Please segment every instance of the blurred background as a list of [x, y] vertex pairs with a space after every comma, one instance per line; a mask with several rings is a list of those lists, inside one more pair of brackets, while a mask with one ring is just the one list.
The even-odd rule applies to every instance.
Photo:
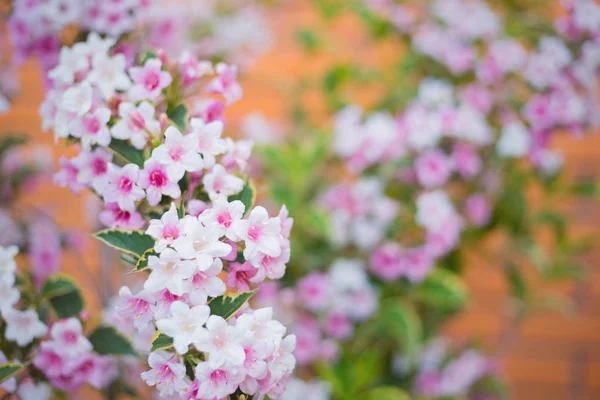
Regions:
[[[584, 259], [587, 270], [584, 278], [575, 283], [555, 284], [551, 287], [572, 301], [563, 313], [541, 312], [517, 326], [507, 316], [507, 286], [500, 270], [481, 257], [473, 255], [468, 257], [467, 280], [473, 299], [468, 309], [446, 327], [446, 332], [459, 342], [473, 337], [487, 347], [496, 349], [502, 370], [516, 399], [600, 399], [600, 272], [596, 267], [600, 261], [600, 247], [596, 246]], [[273, 45], [243, 75], [244, 98], [229, 111], [228, 117], [235, 125], [250, 113], [260, 112], [270, 120], [278, 121], [285, 130], [290, 113], [289, 97], [298, 83], [321, 77], [334, 63], [351, 59], [369, 65], [384, 65], [397, 57], [395, 43], [371, 41], [355, 15], [342, 16], [322, 28], [345, 40], [326, 44], [328, 51], [307, 57], [299, 39], [307, 28], [321, 24], [314, 3], [304, 0], [289, 0], [268, 10], [267, 18], [273, 37]], [[12, 132], [23, 132], [31, 136], [35, 144], [53, 146], [53, 135], [41, 133], [38, 110], [43, 97], [39, 66], [33, 61], [28, 61], [19, 72], [21, 90], [8, 114], [0, 116], [0, 135]], [[25, 200], [53, 212], [61, 226], [80, 229], [86, 232], [94, 231], [90, 219], [97, 205], [90, 194], [73, 195], [68, 189], [57, 188], [49, 182], [40, 182], [40, 190]], [[567, 176], [597, 179], [600, 173], [600, 136], [593, 134], [580, 141], [563, 135], [555, 145], [564, 150]], [[582, 200], [572, 204], [560, 205], [567, 210], [570, 227], [576, 232], [600, 234], [600, 209], [597, 203]], [[89, 240], [85, 259], [68, 256], [64, 269], [75, 276], [86, 288], [91, 288], [92, 280], [100, 274], [98, 244]], [[305, 91], [300, 100], [325, 127], [331, 126], [326, 100], [318, 89]], [[367, 105], [378, 88], [374, 85], [367, 90], [347, 94], [360, 103]], [[90, 294], [87, 299], [93, 310], [99, 308], [99, 299]], [[55, 163], [67, 151], [55, 147], [52, 157]], [[92, 276], [85, 271], [89, 267]]]

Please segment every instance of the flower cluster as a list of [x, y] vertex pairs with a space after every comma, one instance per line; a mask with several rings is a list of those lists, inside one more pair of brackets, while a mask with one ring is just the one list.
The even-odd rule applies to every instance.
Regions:
[[391, 199], [384, 196], [382, 182], [375, 178], [364, 178], [351, 185], [341, 183], [332, 187], [322, 195], [319, 201], [323, 209], [331, 214], [330, 222], [335, 242], [341, 246], [353, 244], [362, 249], [370, 249], [384, 237], [386, 231], [398, 214], [398, 203]]
[[79, 388], [82, 384], [86, 383], [98, 388], [104, 388], [118, 376], [115, 359], [109, 356], [101, 356], [94, 352], [91, 343], [83, 334], [83, 328], [80, 320], [76, 318], [70, 318], [61, 320], [53, 324], [50, 330], [50, 339], [40, 343], [40, 350], [33, 360], [33, 365], [43, 372], [48, 379], [51, 386], [59, 390], [70, 392]]
[[133, 0], [113, 2], [99, 2], [92, 0], [38, 1], [31, 1], [15, 0], [8, 24], [13, 54], [13, 62], [19, 64], [32, 56], [36, 57], [45, 71], [50, 70], [58, 63], [62, 37], [69, 26], [75, 25], [84, 31], [91, 31], [115, 37], [132, 31], [152, 5], [152, 1], [142, 0]]
[[270, 48], [273, 40], [272, 34], [269, 30], [266, 18], [261, 7], [254, 1], [244, 2], [228, 0], [210, 0], [205, 2], [201, 8], [193, 6], [192, 0], [174, 2], [160, 1], [152, 8], [142, 29], [153, 47], [168, 49], [169, 54], [179, 54], [185, 50], [189, 51], [202, 58], [219, 58], [238, 65], [245, 66], [254, 63], [256, 59]]
[[331, 361], [337, 359], [339, 351], [338, 341], [349, 339], [353, 334], [355, 325], [366, 320], [376, 312], [378, 305], [377, 292], [368, 279], [364, 266], [360, 260], [352, 259], [336, 259], [326, 273], [312, 272], [297, 281], [296, 287], [278, 290], [276, 286], [264, 287], [259, 294], [260, 302], [266, 304], [278, 304], [277, 312], [281, 314], [280, 318], [295, 321], [291, 328], [297, 339], [295, 354], [299, 364], [306, 365], [318, 360]]
[[[73, 317], [56, 320], [49, 318], [45, 322], [40, 319], [42, 314], [39, 304], [44, 301], [49, 301], [53, 311], [59, 316], [66, 312], [70, 306], [70, 313], [79, 313], [77, 306], [53, 303], [52, 299], [57, 295], [49, 288], [57, 282], [51, 278], [45, 281], [43, 289], [39, 291], [17, 281], [17, 267], [15, 259], [19, 249], [15, 246], [0, 247], [0, 321], [4, 326], [4, 343], [0, 350], [0, 363], [17, 366], [15, 373], [27, 368], [29, 377], [17, 386], [17, 379], [11, 375], [1, 386], [9, 392], [17, 391], [20, 397], [27, 399], [51, 399], [51, 389], [68, 392], [72, 392], [85, 384], [90, 384], [97, 388], [105, 388], [115, 379], [117, 374], [114, 357], [100, 355], [93, 350], [92, 344], [83, 334], [83, 327], [80, 319]], [[28, 367], [20, 363], [27, 361], [27, 357], [32, 357], [32, 365]], [[27, 274], [22, 274], [18, 278], [25, 282]], [[43, 375], [50, 385], [38, 379]], [[81, 302], [81, 299], [71, 297], [71, 301]]]
[[[421, 353], [418, 361], [415, 391], [423, 396], [429, 397], [476, 396], [477, 392], [476, 385], [496, 373], [495, 363], [487, 358], [477, 350], [468, 348], [457, 354], [449, 354], [449, 343], [440, 337], [431, 341]], [[397, 359], [395, 363], [400, 374], [406, 373], [406, 366], [402, 359]]]
[[128, 67], [122, 54], [114, 54], [114, 41], [91, 34], [86, 42], [62, 50], [61, 62], [49, 73], [53, 86], [42, 108], [45, 126], [53, 128], [56, 137], [74, 141], [82, 149], [75, 158], [62, 160], [62, 169], [56, 176], [56, 182], [77, 192], [84, 189], [93, 189], [105, 203], [99, 219], [111, 228], [96, 234], [102, 241], [120, 250], [137, 271], [149, 271], [137, 290], [124, 286], [120, 291], [115, 313], [110, 313], [106, 321], [136, 338], [133, 343], [140, 352], [148, 353], [149, 370], [141, 374], [144, 381], [158, 390], [161, 396], [176, 394], [187, 399], [223, 399], [239, 391], [248, 395], [266, 394], [275, 399], [285, 390], [285, 383], [294, 370], [295, 335], [284, 336], [287, 328], [272, 318], [271, 308], [252, 309], [245, 303], [256, 291], [255, 287], [266, 279], [280, 279], [290, 258], [290, 231], [293, 223], [284, 205], [276, 217], [270, 217], [266, 209], [260, 206], [252, 207], [254, 192], [252, 185], [236, 174], [245, 171], [253, 143], [223, 138], [224, 109], [241, 98], [241, 88], [236, 80], [236, 67], [199, 61], [188, 52], [174, 62], [162, 51], [141, 55], [139, 63]]

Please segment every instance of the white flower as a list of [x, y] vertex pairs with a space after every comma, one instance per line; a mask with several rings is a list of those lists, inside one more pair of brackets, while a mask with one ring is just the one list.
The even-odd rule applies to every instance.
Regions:
[[452, 104], [453, 98], [453, 87], [447, 82], [440, 79], [426, 78], [419, 84], [419, 101], [426, 106], [433, 107], [448, 106]]
[[234, 175], [227, 173], [224, 167], [220, 163], [213, 166], [211, 171], [204, 176], [203, 181], [206, 190], [211, 198], [213, 198], [219, 195], [229, 196], [238, 193], [243, 189], [244, 181], [240, 178]]
[[451, 217], [455, 215], [455, 209], [446, 192], [442, 190], [435, 190], [430, 192], [426, 192], [419, 195], [416, 201], [417, 208], [417, 212], [415, 217], [417, 224], [429, 230], [436, 231]]
[[201, 153], [204, 161], [204, 167], [209, 168], [213, 166], [215, 162], [215, 156], [224, 153], [226, 150], [226, 146], [224, 141], [221, 137], [224, 127], [222, 121], [214, 121], [207, 124], [201, 119], [197, 118], [192, 118], [190, 121], [190, 125], [192, 129], [190, 135], [196, 139], [197, 146], [196, 150]]
[[171, 305], [170, 310], [171, 317], [161, 319], [157, 321], [157, 328], [165, 334], [173, 338], [174, 348], [180, 354], [185, 354], [188, 350], [189, 345], [198, 339], [201, 332], [206, 331], [203, 327], [210, 314], [210, 308], [206, 305], [198, 305], [191, 308], [185, 303], [180, 301], [176, 301]]
[[184, 136], [181, 133], [175, 126], [169, 126], [165, 132], [165, 139], [163, 144], [153, 150], [152, 157], [161, 164], [167, 165], [167, 172], [170, 180], [179, 181], [183, 176], [185, 171], [192, 172], [201, 171], [204, 165], [202, 157], [197, 151], [197, 137], [191, 134]]
[[211, 315], [206, 322], [206, 330], [202, 331], [194, 343], [194, 345], [199, 351], [208, 353], [208, 363], [211, 368], [218, 368], [222, 366], [241, 366], [245, 358], [245, 353], [240, 341], [240, 336], [235, 327], [229, 325], [226, 320], [219, 316]]
[[277, 217], [273, 218], [269, 218], [268, 213], [264, 207], [257, 206], [251, 212], [247, 220], [241, 220], [236, 223], [233, 229], [236, 235], [245, 241], [244, 257], [248, 260], [254, 259], [262, 254], [272, 257], [278, 257], [281, 253], [281, 245], [279, 240], [279, 236], [281, 229], [281, 220]]
[[148, 364], [152, 369], [141, 374], [142, 379], [150, 386], [156, 386], [161, 396], [167, 396], [179, 392], [188, 385], [185, 382], [185, 377], [186, 369], [184, 365], [177, 361], [173, 355], [167, 352], [161, 351], [150, 353], [148, 360]]
[[184, 220], [183, 230], [185, 234], [174, 242], [173, 246], [182, 257], [192, 259], [196, 259], [197, 265], [200, 270], [206, 270], [212, 264], [215, 257], [223, 257], [227, 255], [231, 252], [231, 246], [220, 241], [221, 233], [221, 228], [217, 225], [205, 225], [195, 217], [187, 216]]
[[505, 157], [524, 157], [528, 152], [532, 143], [531, 135], [525, 126], [519, 122], [512, 122], [504, 127], [502, 131], [501, 136], [497, 143], [497, 151], [500, 156]]
[[64, 92], [62, 96], [60, 106], [63, 111], [74, 114], [78, 116], [82, 116], [91, 110], [93, 95], [93, 88], [89, 83], [83, 82], [81, 84], [71, 87]]
[[413, 149], [419, 151], [436, 146], [442, 136], [443, 130], [442, 120], [439, 113], [435, 112], [430, 112], [420, 107], [413, 107], [406, 112], [405, 117], [405, 121], [407, 132], [407, 144]]
[[47, 328], [45, 324], [40, 321], [38, 315], [35, 310], [31, 309], [24, 311], [13, 310], [12, 309], [3, 314], [7, 325], [5, 335], [6, 339], [16, 342], [20, 347], [23, 347], [30, 343], [36, 338], [44, 336], [47, 332]]
[[19, 250], [16, 246], [12, 246], [6, 247], [0, 246], [0, 283], [8, 284], [9, 285], [13, 285], [15, 281], [15, 275], [17, 266], [14, 259], [17, 254]]
[[89, 58], [78, 48], [62, 47], [59, 57], [59, 62], [56, 68], [55, 68], [48, 73], [48, 77], [56, 82], [67, 85], [70, 85], [74, 83], [76, 73], [83, 71], [89, 68]]
[[20, 297], [20, 293], [18, 289], [14, 287], [12, 283], [4, 282], [0, 280], [0, 315], [3, 315], [7, 312], [19, 301]]
[[95, 55], [92, 62], [93, 68], [87, 79], [97, 87], [98, 87], [104, 98], [108, 100], [114, 95], [116, 90], [125, 91], [131, 86], [131, 82], [126, 72], [126, 59], [124, 54], [118, 54], [112, 57], [109, 57], [101, 53]]
[[182, 260], [180, 255], [172, 249], [167, 248], [160, 254], [160, 258], [155, 256], [148, 257], [148, 266], [152, 271], [144, 284], [144, 289], [153, 292], [157, 292], [167, 288], [172, 293], [179, 296], [183, 294], [184, 290], [184, 281], [192, 276], [196, 270], [194, 263], [188, 260]]

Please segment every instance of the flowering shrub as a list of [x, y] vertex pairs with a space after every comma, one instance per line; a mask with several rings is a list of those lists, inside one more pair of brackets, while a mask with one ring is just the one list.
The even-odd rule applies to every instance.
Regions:
[[[260, 294], [285, 318], [301, 322], [292, 327], [297, 336], [296, 355], [304, 377], [319, 376], [328, 382], [331, 397], [379, 398], [383, 392], [401, 399], [400, 388], [424, 398], [504, 396], [496, 381], [496, 368], [474, 347], [452, 357], [444, 353], [430, 364], [419, 362], [439, 334], [440, 326], [467, 305], [467, 290], [461, 278], [467, 256], [478, 255], [503, 269], [516, 304], [513, 317], [516, 324], [540, 306], [557, 301], [548, 293], [532, 292], [523, 270], [533, 264], [542, 280], [579, 276], [578, 257], [586, 249], [586, 239], [576, 239], [567, 234], [566, 220], [555, 204], [556, 199], [596, 192], [594, 184], [566, 182], [561, 176], [562, 156], [552, 145], [552, 137], [563, 131], [577, 137], [596, 122], [598, 111], [595, 99], [598, 68], [598, 26], [600, 7], [589, 1], [569, 3], [555, 30], [540, 17], [532, 23], [518, 18], [526, 13], [505, 6], [506, 22], [484, 1], [451, 1], [409, 2], [380, 1], [350, 2], [345, 8], [325, 1], [318, 4], [327, 19], [344, 9], [355, 10], [377, 36], [406, 46], [396, 71], [367, 70], [360, 64], [340, 64], [332, 67], [322, 81], [330, 107], [336, 110], [331, 143], [312, 127], [309, 111], [295, 109], [300, 138], [280, 147], [265, 148], [266, 168], [275, 200], [285, 202], [296, 217], [301, 206], [303, 218], [296, 218], [292, 244], [304, 256], [293, 259], [282, 289]], [[374, 82], [370, 75], [384, 82], [380, 99], [368, 113], [357, 106], [346, 106], [350, 86]], [[345, 297], [331, 288], [345, 285], [363, 295], [345, 303], [351, 310], [338, 309], [337, 299]], [[321, 32], [305, 32], [301, 43], [310, 51], [317, 51]], [[542, 246], [538, 233], [550, 227], [553, 233], [553, 247]], [[532, 191], [544, 192], [544, 201], [532, 199]], [[296, 398], [299, 389], [291, 389], [289, 399]], [[303, 390], [316, 390], [312, 381]], [[335, 273], [342, 262], [345, 273]], [[333, 273], [340, 282], [329, 280]], [[292, 388], [304, 385], [296, 380]]]
[[56, 138], [66, 138], [82, 149], [74, 159], [61, 159], [61, 170], [55, 177], [56, 182], [76, 192], [91, 188], [103, 201], [106, 207], [99, 217], [109, 228], [95, 234], [98, 239], [123, 253], [122, 259], [133, 266], [133, 271], [146, 275], [139, 289], [121, 288], [114, 312], [106, 321], [136, 337], [135, 346], [140, 352], [147, 353], [150, 369], [140, 375], [163, 396], [178, 394], [183, 398], [241, 398], [248, 395], [279, 397], [294, 368], [295, 360], [291, 353], [295, 345], [295, 336], [285, 336], [286, 327], [272, 318], [271, 308], [250, 309], [246, 303], [264, 279], [281, 279], [290, 256], [289, 234], [293, 222], [284, 206], [277, 217], [270, 217], [262, 206], [253, 207], [254, 190], [250, 182], [235, 174], [244, 172], [253, 143], [221, 137], [224, 125], [223, 110], [242, 96], [234, 66], [199, 61], [189, 53], [173, 61], [161, 51], [140, 56], [140, 63], [127, 68], [124, 56], [114, 52], [114, 41], [92, 33], [86, 42], [61, 50], [62, 60], [49, 74], [53, 88], [42, 106], [44, 126], [53, 128]]

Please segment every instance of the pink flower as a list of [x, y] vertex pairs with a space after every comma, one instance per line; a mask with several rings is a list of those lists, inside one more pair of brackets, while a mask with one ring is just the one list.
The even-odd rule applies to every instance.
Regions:
[[51, 378], [53, 377], [57, 377], [61, 374], [65, 367], [66, 360], [61, 348], [56, 347], [54, 342], [47, 341], [40, 344], [40, 350], [33, 360], [33, 363], [35, 367], [43, 371], [46, 376]]
[[111, 130], [112, 136], [118, 139], [125, 140], [130, 140], [133, 146], [139, 149], [143, 149], [146, 145], [150, 135], [157, 136], [160, 131], [160, 125], [155, 116], [155, 109], [153, 105], [146, 101], [144, 101], [137, 106], [132, 103], [125, 102], [119, 104], [119, 116], [120, 118]]
[[197, 146], [192, 148], [202, 154], [204, 168], [209, 168], [213, 166], [215, 162], [215, 156], [223, 153], [226, 149], [225, 141], [221, 137], [224, 126], [222, 122], [218, 121], [210, 122], [206, 122], [198, 118], [192, 118], [190, 121], [191, 131], [190, 136], [197, 140]]
[[141, 214], [137, 210], [130, 211], [122, 210], [117, 203], [106, 203], [104, 210], [100, 212], [98, 218], [106, 226], [112, 228], [141, 229], [145, 225], [145, 221]]
[[465, 212], [468, 217], [473, 224], [475, 226], [479, 227], [485, 225], [489, 220], [491, 216], [491, 212], [490, 205], [488, 199], [484, 196], [480, 194], [474, 194], [467, 198], [465, 205]]
[[432, 258], [424, 248], [413, 248], [407, 250], [404, 252], [402, 261], [405, 275], [412, 283], [416, 283], [422, 281], [431, 271], [434, 266]]
[[343, 314], [337, 313], [333, 313], [328, 316], [325, 323], [324, 329], [327, 334], [331, 336], [336, 338], [343, 339], [349, 338], [352, 334], [353, 330], [353, 326], [349, 318]]
[[387, 281], [397, 280], [405, 271], [404, 269], [405, 265], [403, 262], [403, 251], [397, 243], [393, 242], [386, 242], [374, 251], [370, 258], [370, 270], [377, 276]]
[[452, 172], [453, 165], [450, 159], [440, 150], [429, 150], [420, 156], [416, 161], [415, 166], [417, 177], [421, 185], [426, 188], [432, 188], [444, 185], [448, 180]]
[[291, 253], [289, 240], [280, 239], [281, 253], [278, 257], [273, 257], [266, 254], [263, 254], [258, 257], [251, 260], [252, 265], [257, 269], [257, 274], [250, 280], [255, 283], [264, 281], [267, 277], [274, 280], [282, 278], [286, 270], [286, 264], [289, 262]]
[[329, 280], [325, 274], [318, 272], [312, 272], [298, 282], [296, 290], [302, 305], [313, 311], [319, 311], [324, 309], [328, 305], [330, 293]]
[[144, 190], [137, 184], [139, 175], [139, 167], [134, 164], [128, 164], [121, 168], [114, 165], [110, 165], [109, 170], [109, 181], [103, 193], [104, 200], [108, 203], [116, 202], [122, 210], [133, 212], [136, 208], [135, 202], [145, 198]]
[[240, 178], [234, 175], [227, 173], [224, 167], [219, 164], [217, 164], [204, 176], [203, 181], [205, 188], [209, 195], [214, 198], [218, 195], [229, 196], [239, 193], [243, 189], [244, 181]]
[[128, 94], [130, 100], [135, 102], [146, 99], [153, 101], [157, 101], [161, 98], [161, 90], [170, 85], [172, 81], [171, 75], [167, 72], [162, 70], [162, 62], [157, 58], [151, 58], [145, 62], [144, 67], [133, 67], [129, 69], [129, 73], [135, 84], [129, 89]]
[[146, 193], [148, 202], [151, 206], [157, 205], [161, 201], [163, 194], [177, 200], [181, 195], [181, 190], [177, 182], [169, 179], [166, 166], [158, 163], [158, 162], [152, 159], [147, 159], [144, 164], [144, 168], [140, 173], [138, 183], [142, 188], [146, 189]]
[[184, 380], [186, 371], [185, 366], [179, 362], [170, 353], [162, 351], [149, 353], [148, 363], [151, 369], [141, 374], [142, 379], [150, 386], [155, 386], [162, 396], [170, 395], [178, 392], [187, 386]]
[[219, 76], [209, 83], [208, 90], [212, 93], [223, 95], [228, 105], [242, 98], [242, 89], [237, 80], [237, 66], [231, 66], [221, 63], [216, 66], [216, 71]]
[[73, 120], [70, 124], [70, 132], [72, 136], [80, 138], [82, 146], [85, 150], [91, 150], [92, 146], [96, 144], [106, 147], [111, 143], [111, 135], [107, 125], [112, 114], [108, 108], [99, 108], [94, 111]]
[[198, 271], [187, 281], [188, 287], [187, 292], [194, 294], [205, 296], [216, 297], [224, 294], [226, 290], [226, 286], [219, 276], [223, 268], [223, 264], [220, 258], [215, 258], [212, 264], [207, 267], [206, 269]]
[[153, 150], [152, 157], [159, 163], [167, 166], [167, 172], [170, 179], [174, 181], [179, 181], [184, 175], [186, 171], [193, 172], [202, 170], [204, 165], [201, 155], [196, 151], [197, 137], [192, 134], [184, 136], [181, 133], [176, 127], [170, 126], [165, 132], [165, 140], [163, 144]]
[[73, 160], [70, 160], [63, 156], [59, 161], [60, 165], [60, 170], [54, 176], [53, 180], [55, 184], [61, 187], [69, 187], [73, 193], [78, 193], [81, 189], [86, 189], [86, 185], [82, 184], [78, 181], [78, 177], [79, 171], [78, 167], [74, 164]]
[[87, 151], [83, 151], [76, 157], [72, 161], [73, 165], [78, 169], [77, 180], [79, 182], [87, 187], [91, 187], [99, 193], [102, 193], [108, 182], [108, 172], [109, 164], [112, 159], [112, 154], [102, 147], [98, 147], [94, 150], [89, 152]]
[[463, 228], [463, 220], [457, 214], [446, 219], [437, 229], [428, 231], [425, 246], [429, 254], [434, 257], [440, 257], [446, 254], [455, 248], [458, 244], [460, 239], [460, 235]]
[[226, 280], [227, 286], [241, 292], [246, 291], [250, 289], [249, 283], [254, 276], [256, 275], [257, 271], [255, 267], [249, 262], [242, 263], [244, 264], [236, 263], [230, 263], [228, 267], [228, 274]]
[[238, 385], [245, 379], [239, 369], [223, 368], [225, 367], [214, 368], [210, 366], [208, 362], [200, 362], [196, 367], [195, 371], [196, 379], [198, 383], [197, 395], [199, 399], [218, 399], [225, 398], [229, 395], [235, 392]]
[[464, 178], [469, 179], [474, 178], [479, 172], [481, 170], [482, 162], [475, 148], [468, 144], [464, 143], [457, 143], [454, 147], [452, 155], [452, 161], [457, 170]]
[[183, 223], [179, 218], [177, 209], [174, 203], [172, 203], [170, 209], [165, 213], [163, 215], [160, 220], [151, 220], [146, 233], [156, 239], [156, 243], [154, 247], [156, 252], [162, 252], [173, 242], [180, 237]]
[[234, 240], [238, 239], [233, 231], [232, 226], [242, 219], [245, 209], [244, 204], [238, 200], [231, 202], [227, 200], [226, 196], [218, 196], [213, 202], [212, 208], [208, 208], [200, 215], [199, 220], [206, 224], [217, 224], [221, 227], [223, 232], [229, 239]]
[[273, 257], [278, 257], [281, 253], [281, 244], [279, 238], [281, 230], [281, 221], [277, 218], [269, 218], [267, 211], [263, 207], [257, 206], [251, 212], [248, 219], [238, 221], [233, 229], [238, 237], [242, 238], [245, 242], [244, 256], [246, 260], [251, 260], [260, 255], [263, 254]]
[[143, 331], [150, 326], [150, 324], [154, 317], [154, 307], [153, 305], [156, 300], [157, 296], [149, 291], [143, 290], [134, 295], [128, 286], [122, 286], [119, 291], [119, 302], [116, 308], [118, 315], [128, 320], [133, 321], [133, 324], [138, 331]]
[[70, 358], [73, 358], [92, 350], [92, 346], [88, 339], [82, 334], [82, 326], [80, 321], [76, 318], [70, 318], [59, 321], [53, 325], [50, 331], [50, 334], [56, 345], [65, 354]]

